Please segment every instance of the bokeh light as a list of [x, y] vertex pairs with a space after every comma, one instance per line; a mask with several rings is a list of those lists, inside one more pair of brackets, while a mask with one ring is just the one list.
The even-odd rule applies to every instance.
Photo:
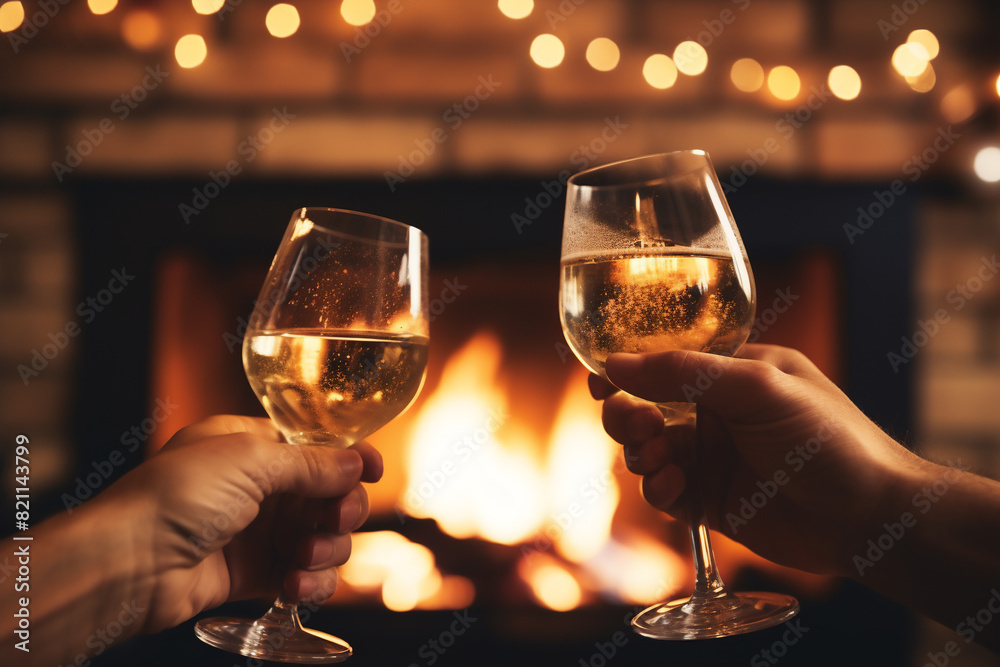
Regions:
[[88, 5], [92, 13], [96, 15], [103, 15], [109, 13], [117, 7], [117, 0], [88, 0]]
[[936, 82], [936, 74], [934, 68], [928, 63], [926, 68], [919, 75], [913, 76], [906, 76], [905, 79], [908, 84], [914, 91], [922, 93], [930, 91], [934, 86]]
[[188, 68], [196, 67], [204, 61], [207, 55], [207, 47], [203, 38], [197, 34], [186, 34], [177, 41], [174, 51], [176, 61], [181, 67]]
[[192, 5], [194, 9], [198, 14], [209, 15], [216, 13], [224, 6], [226, 0], [192, 0]]
[[922, 45], [925, 49], [928, 55], [929, 60], [936, 58], [939, 53], [939, 43], [936, 37], [930, 30], [924, 29], [919, 29], [911, 32], [907, 39], [907, 43], [917, 43]]
[[538, 65], [544, 68], [553, 68], [559, 65], [562, 61], [565, 55], [565, 48], [561, 40], [553, 34], [541, 34], [534, 39], [530, 47], [530, 55], [533, 61]]
[[145, 9], [134, 9], [127, 12], [122, 21], [122, 35], [126, 43], [138, 50], [144, 50], [152, 48], [159, 44], [162, 33], [162, 27], [159, 19], [155, 13]]
[[498, 0], [498, 6], [501, 12], [506, 16], [512, 19], [521, 19], [530, 15], [533, 10], [534, 6], [533, 0]]
[[678, 71], [686, 75], [693, 76], [699, 75], [707, 68], [708, 60], [708, 55], [706, 50], [699, 43], [692, 41], [683, 41], [675, 48], [673, 56], [673, 61]]
[[270, 8], [265, 18], [265, 24], [270, 34], [276, 37], [282, 38], [287, 37], [295, 33], [298, 29], [300, 25], [300, 17], [298, 11], [293, 5], [285, 3], [279, 3]]
[[648, 57], [645, 62], [643, 68], [643, 75], [645, 79], [652, 87], [660, 89], [667, 89], [674, 85], [678, 77], [678, 72], [677, 68], [669, 56], [662, 54], [655, 54]]
[[376, 8], [373, 0], [343, 0], [340, 9], [341, 15], [348, 24], [355, 26], [363, 26], [369, 23], [374, 17], [376, 13]]
[[861, 89], [861, 79], [856, 70], [849, 66], [845, 65], [838, 65], [831, 69], [828, 76], [828, 84], [832, 93], [837, 97], [844, 100], [852, 100], [859, 96]]
[[968, 119], [976, 112], [976, 100], [972, 90], [967, 84], [960, 84], [945, 94], [940, 103], [941, 112], [945, 119], [952, 123], [957, 123]]
[[11, 0], [0, 5], [0, 32], [10, 32], [17, 29], [22, 23], [24, 19], [24, 9], [22, 3], [18, 0]]
[[892, 57], [892, 64], [895, 70], [901, 75], [905, 77], [909, 76], [913, 77], [921, 75], [929, 64], [930, 58], [929, 54], [925, 46], [916, 42], [908, 42], [896, 48]]
[[977, 176], [982, 180], [986, 182], [993, 183], [1000, 181], [1000, 148], [991, 146], [980, 149], [974, 159], [974, 169]]
[[763, 85], [765, 80], [763, 67], [754, 58], [743, 58], [736, 61], [731, 68], [730, 76], [733, 83], [738, 90], [749, 93], [758, 91]]
[[782, 65], [772, 68], [767, 77], [767, 86], [772, 95], [780, 100], [787, 101], [795, 99], [798, 95], [801, 89], [801, 84], [800, 79], [796, 71], [792, 67]]
[[620, 50], [616, 43], [609, 38], [600, 37], [591, 41], [588, 46], [586, 52], [586, 58], [588, 62], [594, 69], [605, 72], [612, 70], [618, 65], [620, 58]]

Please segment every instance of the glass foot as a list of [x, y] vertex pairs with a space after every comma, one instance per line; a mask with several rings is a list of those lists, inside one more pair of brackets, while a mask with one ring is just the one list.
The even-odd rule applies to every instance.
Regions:
[[299, 624], [297, 614], [289, 616], [286, 609], [273, 608], [265, 616], [256, 621], [241, 618], [223, 617], [204, 619], [195, 624], [195, 633], [199, 639], [215, 647], [246, 656], [271, 661], [295, 663], [333, 663], [342, 661], [352, 655], [352, 648], [345, 641], [328, 634], [304, 628]]
[[796, 598], [782, 594], [763, 592], [744, 592], [712, 598], [699, 598], [694, 596], [654, 605], [641, 612], [633, 618], [631, 625], [638, 634], [655, 639], [678, 640], [711, 639], [752, 632], [777, 625], [794, 617], [800, 611]]

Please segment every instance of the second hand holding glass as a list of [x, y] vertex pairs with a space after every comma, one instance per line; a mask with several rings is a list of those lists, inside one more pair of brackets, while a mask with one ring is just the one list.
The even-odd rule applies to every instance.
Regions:
[[[588, 369], [606, 378], [604, 360], [614, 352], [644, 353], [671, 350], [688, 350], [731, 355], [745, 342], [754, 319], [755, 288], [749, 261], [708, 154], [701, 151], [682, 151], [627, 160], [578, 173], [568, 180], [561, 264], [560, 316], [567, 343]], [[672, 445], [687, 455], [685, 494], [696, 570], [696, 586], [692, 596], [655, 605], [638, 614], [631, 623], [638, 634], [661, 639], [704, 639], [744, 633], [776, 625], [796, 615], [799, 603], [787, 595], [763, 592], [729, 593], [716, 570], [698, 482], [699, 453], [695, 405], [680, 403], [658, 404], [671, 431]]]
[[[244, 339], [243, 362], [251, 387], [288, 442], [299, 445], [345, 448], [368, 436], [407, 408], [421, 388], [427, 356], [429, 323], [427, 290], [428, 260], [426, 236], [416, 228], [377, 216], [335, 209], [303, 208], [294, 213], [266, 278]], [[224, 617], [205, 619], [196, 624], [196, 636], [213, 646], [245, 655], [275, 661], [302, 663], [336, 663], [352, 655], [352, 647], [337, 637], [301, 627], [296, 605], [279, 596], [269, 611], [259, 620]]]

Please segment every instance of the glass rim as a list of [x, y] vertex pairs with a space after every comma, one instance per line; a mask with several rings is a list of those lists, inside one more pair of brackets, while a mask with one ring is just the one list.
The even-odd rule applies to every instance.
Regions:
[[636, 178], [608, 183], [582, 183], [578, 182], [599, 172], [610, 170], [646, 161], [652, 162], [658, 159], [664, 159], [671, 156], [677, 157], [684, 156], [700, 156], [705, 158], [706, 164], [714, 170], [709, 154], [704, 149], [683, 149], [685, 150], [671, 151], [644, 155], [620, 160], [589, 168], [572, 175], [567, 181], [567, 185], [577, 189], [588, 188], [594, 189], [603, 188], [627, 188], [639, 185], [655, 185], [676, 178], [678, 174], [674, 174], [649, 178]]
[[[413, 230], [423, 237], [427, 236], [423, 230], [415, 226], [382, 216], [365, 212], [348, 209], [333, 207], [326, 207], [306, 206], [295, 209], [292, 214], [292, 219], [307, 217], [303, 214], [310, 211], [318, 211], [328, 213], [339, 213], [366, 218], [383, 222], [399, 227], [405, 230]], [[310, 220], [315, 227], [334, 235], [344, 233]]]

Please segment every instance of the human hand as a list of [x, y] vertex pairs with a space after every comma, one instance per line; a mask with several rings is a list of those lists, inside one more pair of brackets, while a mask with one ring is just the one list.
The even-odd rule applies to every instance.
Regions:
[[361, 526], [368, 514], [368, 498], [360, 482], [376, 482], [382, 475], [382, 457], [372, 446], [361, 442], [347, 449], [288, 445], [268, 420], [233, 416], [217, 416], [182, 429], [156, 454], [94, 500], [95, 509], [129, 513], [128, 529], [133, 531], [135, 580], [141, 582], [138, 607], [147, 609], [142, 630], [158, 632], [228, 600], [274, 595], [282, 587], [288, 600], [321, 602], [333, 594], [337, 584], [336, 566], [346, 562], [351, 550], [350, 532]]
[[863, 532], [883, 504], [896, 501], [901, 471], [919, 467], [923, 462], [876, 426], [802, 354], [792, 349], [765, 345], [746, 345], [735, 358], [692, 352], [668, 352], [644, 355], [616, 354], [608, 358], [605, 371], [614, 385], [594, 375], [589, 379], [593, 397], [604, 400], [603, 423], [610, 436], [623, 445], [628, 469], [643, 476], [642, 489], [647, 502], [665, 512], [683, 519], [688, 478], [679, 463], [689, 458], [689, 441], [677, 427], [665, 426], [661, 412], [648, 401], [698, 403], [700, 479], [707, 524], [773, 561], [814, 572], [850, 574], [854, 549], [865, 540]]

